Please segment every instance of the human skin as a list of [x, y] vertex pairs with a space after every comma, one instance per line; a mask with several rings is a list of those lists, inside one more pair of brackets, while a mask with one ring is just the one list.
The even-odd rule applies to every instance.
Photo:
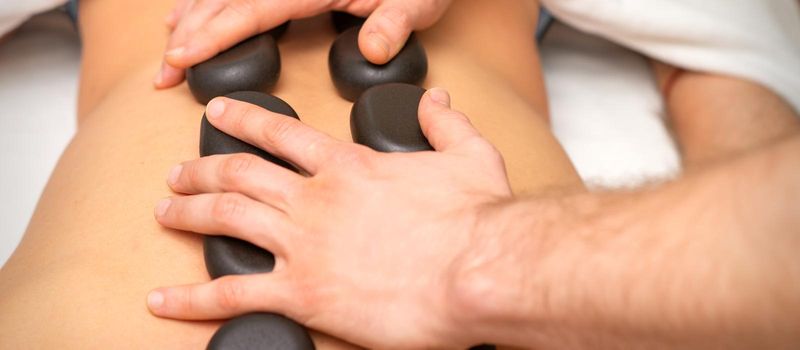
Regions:
[[439, 20], [452, 0], [350, 0], [316, 1], [225, 0], [213, 1], [191, 0], [180, 0], [164, 21], [172, 30], [161, 68], [153, 82], [157, 88], [169, 88], [183, 81], [185, 69], [210, 58], [222, 51], [249, 37], [277, 26], [289, 20], [309, 17], [330, 11], [343, 11], [367, 18], [359, 33], [359, 46], [366, 59], [375, 64], [385, 64], [401, 50], [412, 31], [426, 29]]
[[[280, 312], [310, 326], [370, 348], [462, 348], [481, 341], [530, 348], [612, 349], [619, 348], [676, 349], [788, 349], [800, 347], [800, 262], [796, 253], [800, 246], [800, 132], [792, 134], [667, 184], [628, 193], [512, 197], [504, 178], [502, 157], [469, 123], [467, 117], [449, 108], [449, 97], [441, 90], [429, 90], [420, 105], [420, 124], [436, 151], [411, 154], [381, 154], [357, 145], [339, 142], [298, 122], [237, 101], [217, 98], [207, 108], [208, 119], [218, 128], [295, 163], [310, 174], [304, 177], [257, 158], [227, 155], [186, 162], [173, 170], [168, 180], [172, 190], [189, 195], [162, 200], [154, 212], [161, 225], [207, 234], [224, 234], [245, 239], [273, 251], [278, 257], [277, 269], [271, 274], [223, 277], [212, 282], [154, 290], [147, 299], [152, 312], [160, 316], [182, 319], [215, 319], [257, 310]], [[247, 185], [265, 177], [274, 180], [257, 186]]]
[[[195, 102], [184, 84], [168, 90], [154, 90], [151, 81], [161, 62], [168, 35], [162, 21], [174, 4], [165, 1], [81, 0], [82, 66], [77, 133], [58, 163], [19, 247], [0, 272], [0, 348], [204, 348], [221, 321], [191, 322], [159, 319], [149, 313], [144, 302], [147, 292], [157, 286], [189, 283], [209, 280], [203, 261], [201, 239], [196, 235], [160, 227], [151, 215], [154, 202], [171, 194], [163, 179], [175, 164], [197, 157], [200, 119], [205, 107]], [[547, 126], [545, 97], [536, 47], [529, 34], [535, 29], [536, 8], [523, 1], [505, 1], [493, 5], [481, 0], [461, 0], [451, 6], [436, 25], [418, 35], [428, 53], [430, 68], [424, 87], [445, 86], [452, 94], [455, 107], [473, 116], [471, 121], [503, 154], [512, 189], [517, 193], [532, 193], [581, 187], [580, 179]], [[293, 23], [279, 43], [284, 66], [276, 89], [270, 92], [291, 104], [305, 123], [340, 140], [349, 141], [349, 103], [338, 96], [327, 72], [327, 53], [336, 35], [326, 15]], [[314, 332], [314, 339], [319, 349], [347, 347], [342, 343]], [[479, 24], [466, 25], [479, 15], [483, 19]], [[491, 40], [500, 34], [505, 40]]]
[[[341, 150], [349, 164], [327, 165], [342, 172], [330, 171], [303, 186], [250, 158], [222, 157], [187, 163], [173, 171], [169, 181], [175, 192], [204, 195], [163, 201], [156, 209], [157, 219], [166, 226], [205, 233], [225, 232], [257, 243], [279, 253], [279, 273], [270, 276], [221, 279], [214, 284], [163, 290], [151, 295], [153, 312], [162, 316], [195, 319], [226, 317], [248, 310], [275, 310], [359, 344], [372, 348], [465, 347], [480, 341], [527, 347], [558, 348], [750, 348], [756, 346], [791, 348], [798, 343], [790, 334], [797, 321], [782, 314], [783, 309], [755, 310], [760, 298], [778, 297], [778, 303], [797, 311], [797, 300], [784, 296], [797, 291], [785, 283], [768, 292], [742, 293], [710, 302], [706, 299], [725, 294], [728, 278], [752, 283], [752, 276], [742, 276], [749, 261], [739, 260], [734, 268], [712, 260], [712, 270], [721, 274], [695, 273], [693, 265], [684, 263], [706, 256], [724, 261], [731, 258], [713, 249], [694, 249], [696, 256], [664, 253], [677, 247], [697, 247], [686, 236], [718, 238], [726, 231], [684, 232], [699, 205], [720, 200], [746, 201], [752, 192], [736, 198], [725, 196], [730, 186], [754, 186], [723, 180], [732, 174], [747, 174], [762, 164], [754, 160], [738, 160], [699, 175], [693, 174], [660, 189], [638, 193], [507, 199], [502, 190], [490, 188], [470, 206], [463, 207], [463, 193], [481, 193], [473, 188], [452, 189], [449, 200], [416, 200], [364, 185], [367, 181], [342, 169], [363, 162], [394, 189], [410, 188], [413, 177], [437, 178], [421, 170], [430, 166], [403, 164], [415, 171], [387, 180], [385, 173], [399, 168], [361, 154], [360, 150]], [[682, 72], [670, 87], [663, 86], [676, 68], [656, 63], [656, 78], [669, 95], [666, 102], [689, 173], [714, 161], [729, 161], [755, 149], [763, 158], [778, 152], [786, 159], [788, 152], [762, 150], [778, 140], [796, 133], [798, 123], [794, 111], [774, 93], [750, 81], [699, 72]], [[304, 240], [303, 234], [324, 232], [349, 242], [349, 235], [326, 231], [327, 225], [345, 216], [349, 222], [365, 222], [363, 217], [383, 217], [364, 208], [371, 205], [336, 202], [292, 208], [286, 197], [296, 196], [294, 204], [311, 202], [310, 198], [339, 198], [331, 188], [354, 194], [359, 192], [333, 179], [354, 177], [365, 192], [394, 200], [380, 207], [422, 206], [421, 211], [463, 212], [459, 220], [445, 214], [442, 222], [422, 226], [438, 228], [437, 238], [465, 229], [451, 221], [493, 228], [484, 234], [469, 234], [472, 246], [466, 249], [463, 235], [440, 244], [425, 243], [427, 230], [414, 235], [400, 222], [397, 232], [369, 236], [369, 243], [354, 239], [353, 247], [332, 247], [326, 255], [326, 237]], [[583, 240], [566, 238], [574, 231], [612, 245], [625, 237], [633, 241], [653, 241], [652, 231], [680, 239], [648, 245], [632, 244], [633, 258], [655, 260], [646, 255], [652, 253], [667, 256], [642, 268], [618, 251], [586, 252], [586, 260], [620, 257], [607, 276], [586, 273], [597, 286], [625, 274], [618, 288], [597, 288], [589, 284], [579, 285], [559, 274], [582, 274], [571, 266], [580, 263]], [[719, 228], [737, 221], [725, 205], [711, 203], [712, 226]], [[641, 210], [639, 201], [649, 202], [652, 207], [681, 205], [674, 220]], [[380, 271], [381, 262], [411, 259], [408, 278], [398, 277], [397, 270]], [[543, 260], [530, 258], [547, 251], [553, 277], [546, 284], [534, 276]], [[293, 147], [294, 141], [275, 136], [260, 140], [251, 134], [249, 139], [279, 153], [278, 146]], [[650, 278], [653, 271], [667, 273], [672, 258], [680, 261], [670, 277], [649, 285], [627, 279]], [[796, 281], [798, 275], [767, 265], [757, 272], [774, 285], [781, 273]], [[674, 305], [655, 297], [663, 297], [670, 283], [691, 285], [689, 291], [668, 294]], [[530, 237], [541, 234], [543, 243], [566, 247], [563, 254], [529, 243]], [[296, 234], [291, 243], [270, 234], [272, 224]], [[482, 209], [492, 200], [509, 202], [492, 210], [500, 219], [489, 220]], [[323, 258], [315, 259], [294, 250], [292, 246], [311, 246]], [[257, 178], [277, 179], [281, 192], [258, 185]], [[767, 226], [765, 217], [754, 213], [750, 219], [755, 232]], [[352, 273], [313, 274], [309, 266], [330, 266], [332, 270]], [[785, 216], [797, 202], [770, 202]], [[561, 305], [549, 305], [551, 295], [572, 312], [544, 314], [541, 309], [560, 311]], [[382, 260], [365, 261], [358, 252], [367, 248]], [[624, 300], [644, 289], [636, 297], [643, 307], [632, 309]], [[317, 302], [338, 300], [361, 294], [357, 304]], [[408, 322], [420, 318], [421, 310], [439, 317], [424, 323]], [[401, 313], [387, 317], [387, 304], [379, 299], [388, 299]], [[792, 233], [784, 226], [774, 232], [791, 243]], [[494, 260], [507, 262], [476, 267], [457, 265]], [[474, 174], [470, 166], [448, 166], [461, 174]], [[421, 121], [423, 127], [434, 118], [422, 106]], [[471, 183], [453, 174], [444, 184]], [[584, 303], [597, 310], [597, 318], [585, 316]], [[684, 303], [705, 305], [692, 316]], [[663, 227], [647, 227], [637, 221], [663, 221]], [[423, 257], [409, 256], [407, 246], [426, 248], [418, 251]], [[298, 302], [285, 296], [299, 293], [311, 295]], [[724, 185], [711, 193], [703, 189], [719, 181]], [[709, 281], [709, 290], [697, 290], [698, 281]], [[370, 282], [340, 286], [337, 282], [366, 280]], [[398, 215], [418, 224], [418, 215]], [[416, 194], [426, 198], [429, 193], [414, 186]], [[358, 228], [377, 233], [379, 228], [366, 225]], [[493, 164], [495, 154], [478, 163]], [[183, 309], [184, 301], [191, 301], [194, 310]], [[389, 282], [368, 276], [393, 276]], [[301, 215], [296, 213], [336, 213], [331, 215]], [[775, 174], [758, 174], [761, 181]], [[285, 190], [297, 187], [313, 187], [308, 190]], [[609, 226], [611, 234], [596, 228]], [[777, 187], [789, 185], [784, 177]], [[379, 289], [381, 298], [370, 298]], [[414, 274], [423, 269], [429, 276]], [[498, 181], [484, 179], [487, 186]], [[492, 247], [489, 257], [481, 253]], [[757, 315], [754, 321], [742, 315]], [[357, 256], [356, 262], [343, 258]], [[400, 234], [403, 242], [393, 241]], [[320, 294], [315, 287], [325, 286]]]
[[681, 151], [683, 165], [687, 168], [701, 167], [708, 163], [722, 160], [770, 143], [800, 130], [800, 118], [797, 111], [783, 99], [772, 91], [757, 83], [741, 78], [695, 71], [685, 71], [661, 62], [653, 61], [653, 67], [658, 84], [665, 97], [669, 123]]

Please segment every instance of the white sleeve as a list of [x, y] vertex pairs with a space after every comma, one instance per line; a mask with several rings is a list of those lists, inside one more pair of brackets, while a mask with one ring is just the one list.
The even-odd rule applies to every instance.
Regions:
[[800, 1], [794, 0], [542, 0], [542, 4], [558, 19], [581, 30], [601, 36], [649, 56], [686, 69], [730, 75], [757, 82], [773, 90], [800, 111]]

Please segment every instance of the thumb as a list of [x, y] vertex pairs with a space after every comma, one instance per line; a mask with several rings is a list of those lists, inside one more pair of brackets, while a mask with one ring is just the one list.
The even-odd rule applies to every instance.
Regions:
[[426, 28], [436, 22], [442, 15], [449, 4], [449, 0], [428, 1], [418, 0], [414, 1], [400, 0], [387, 0], [377, 7], [364, 23], [359, 35], [359, 46], [366, 59], [375, 64], [385, 64], [395, 57], [405, 44], [413, 30]]
[[440, 88], [433, 88], [426, 92], [421, 100], [418, 113], [420, 125], [423, 133], [436, 151], [443, 152], [451, 151], [456, 149], [464, 142], [477, 137], [481, 137], [479, 133], [473, 126], [465, 115], [450, 108], [450, 96], [446, 91]]

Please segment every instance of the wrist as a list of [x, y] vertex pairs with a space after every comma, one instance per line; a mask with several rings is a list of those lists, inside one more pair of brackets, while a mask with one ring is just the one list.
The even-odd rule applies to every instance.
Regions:
[[[697, 173], [656, 189], [618, 194], [586, 194], [559, 198], [517, 199], [488, 205], [480, 214], [470, 246], [454, 266], [450, 288], [450, 301], [464, 333], [471, 340], [529, 347], [556, 348], [671, 347], [698, 348], [735, 342], [738, 347], [776, 337], [800, 322], [792, 310], [800, 309], [800, 299], [792, 283], [800, 277], [785, 264], [775, 264], [776, 259], [792, 259], [798, 218], [792, 211], [797, 207], [800, 190], [797, 179], [800, 162], [795, 161], [800, 142], [797, 137], [773, 149]], [[780, 301], [784, 310], [766, 307], [766, 300]], [[780, 338], [782, 344], [798, 340]]]
[[553, 223], [562, 219], [562, 209], [555, 201], [539, 200], [510, 199], [486, 205], [479, 211], [470, 245], [455, 263], [449, 285], [450, 304], [459, 328], [461, 339], [468, 339], [475, 343], [489, 343], [515, 346], [530, 346], [532, 338], [538, 337], [531, 332], [545, 326], [552, 317], [547, 314], [550, 310], [542, 305], [546, 298], [547, 291], [542, 292], [537, 285], [541, 280], [537, 271], [538, 262], [546, 259], [547, 245], [554, 243], [549, 238], [554, 231]]
[[[702, 291], [675, 287], [714, 277], [700, 274], [681, 274], [693, 268], [681, 265], [698, 261], [693, 245], [709, 248], [720, 245], [716, 235], [694, 236], [683, 229], [692, 225], [679, 218], [693, 218], [691, 211], [704, 203], [703, 194], [684, 197], [687, 186], [697, 191], [694, 184], [688, 183], [652, 191], [617, 194], [583, 194], [553, 198], [518, 199], [489, 207], [480, 222], [470, 256], [458, 265], [453, 294], [454, 304], [460, 307], [466, 331], [484, 341], [507, 345], [544, 348], [597, 348], [641, 345], [641, 334], [683, 337], [690, 333], [670, 332], [672, 325], [681, 328], [697, 320], [685, 317], [693, 311], [682, 308], [688, 301], [721, 305], [716, 301], [701, 297]], [[699, 254], [711, 259], [719, 250], [710, 249]], [[663, 212], [664, 206], [673, 208], [669, 214]]]

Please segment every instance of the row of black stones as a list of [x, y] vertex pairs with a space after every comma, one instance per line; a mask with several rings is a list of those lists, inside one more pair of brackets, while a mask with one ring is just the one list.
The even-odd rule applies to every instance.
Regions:
[[[382, 152], [409, 152], [433, 150], [420, 130], [417, 112], [420, 100], [425, 90], [412, 84], [421, 84], [427, 73], [427, 58], [424, 50], [413, 34], [406, 45], [394, 59], [385, 65], [372, 65], [362, 56], [358, 47], [358, 29], [364, 19], [335, 11], [332, 15], [335, 28], [340, 34], [331, 48], [328, 62], [332, 78], [340, 95], [351, 101], [356, 100], [351, 112], [351, 129], [354, 141]], [[250, 38], [209, 60], [187, 70], [187, 80], [192, 93], [198, 101], [205, 104], [216, 96], [224, 96], [256, 105], [276, 113], [299, 119], [295, 111], [284, 101], [276, 97], [254, 91], [269, 91], [274, 87], [280, 74], [280, 56], [276, 42], [287, 29], [288, 22], [272, 31]], [[225, 323], [215, 334], [208, 345], [208, 349], [314, 349], [313, 342], [303, 327], [280, 315], [269, 313], [252, 313], [235, 318]], [[204, 241], [204, 256], [209, 274], [213, 278], [229, 275], [266, 273], [273, 271], [275, 260], [271, 253], [248, 242], [226, 236], [205, 236]], [[204, 114], [201, 123], [200, 156], [219, 154], [250, 153], [291, 170], [296, 171], [290, 164], [258, 148], [225, 134], [210, 124]]]
[[[418, 86], [423, 82], [427, 74], [427, 56], [424, 49], [413, 33], [405, 45], [393, 60], [384, 65], [378, 66], [367, 61], [358, 48], [358, 39], [359, 29], [364, 19], [342, 12], [333, 12], [332, 16], [335, 28], [340, 34], [332, 46], [329, 56], [329, 67], [333, 82], [341, 96], [351, 101], [355, 101], [351, 111], [350, 127], [353, 141], [381, 152], [416, 152], [433, 150], [421, 129], [418, 117], [419, 104], [426, 90]], [[474, 350], [491, 350], [496, 348], [492, 345], [478, 345], [469, 349]]]
[[[288, 22], [269, 32], [252, 37], [207, 61], [187, 69], [187, 79], [191, 92], [198, 101], [205, 104], [215, 97], [222, 96], [252, 104], [276, 113], [299, 119], [297, 113], [284, 101], [274, 96], [258, 92], [271, 90], [277, 82], [280, 74], [280, 57], [276, 41], [281, 37], [288, 27]], [[299, 350], [314, 349], [314, 345], [307, 331], [297, 323], [278, 314], [261, 312], [243, 315], [228, 321], [219, 328], [208, 344], [207, 349], [262, 349]], [[274, 257], [270, 252], [248, 242], [227, 236], [205, 236], [203, 242], [204, 258], [209, 275], [214, 279], [228, 275], [267, 273], [273, 270], [275, 263]], [[204, 113], [201, 121], [200, 144], [200, 156], [223, 154], [249, 153], [291, 170], [296, 171], [290, 164], [258, 148], [224, 133], [211, 125]]]

